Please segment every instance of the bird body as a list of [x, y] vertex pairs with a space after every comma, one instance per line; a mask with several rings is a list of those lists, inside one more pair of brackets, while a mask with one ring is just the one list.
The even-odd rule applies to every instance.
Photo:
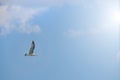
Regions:
[[36, 42], [32, 41], [31, 46], [29, 52], [30, 53], [25, 53], [25, 56], [37, 56], [34, 52], [35, 47], [35, 43]]

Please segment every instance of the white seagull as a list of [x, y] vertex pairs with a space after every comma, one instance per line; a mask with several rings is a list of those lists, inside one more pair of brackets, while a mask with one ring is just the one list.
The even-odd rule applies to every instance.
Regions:
[[34, 53], [35, 45], [34, 41], [32, 41], [31, 46], [29, 52], [30, 53], [25, 53], [25, 56], [38, 56]]

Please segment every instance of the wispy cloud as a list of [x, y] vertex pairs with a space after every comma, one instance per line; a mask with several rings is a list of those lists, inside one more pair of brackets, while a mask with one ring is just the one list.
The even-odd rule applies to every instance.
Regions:
[[69, 29], [67, 32], [64, 33], [70, 37], [74, 37], [74, 38], [83, 36], [85, 33], [85, 32], [78, 30]]
[[[105, 6], [112, 3], [113, 5], [113, 0], [90, 0], [92, 1], [86, 0], [0, 0], [0, 4], [7, 4], [5, 5], [1, 5], [0, 8], [0, 35], [7, 34], [13, 31], [18, 31], [23, 33], [27, 33], [28, 34], [34, 32], [40, 32], [40, 26], [36, 24], [37, 25], [33, 25], [28, 21], [32, 20], [35, 15], [47, 11], [48, 8], [41, 8], [41, 6], [47, 7], [56, 6], [67, 4], [70, 5], [74, 5], [75, 3], [75, 5], [79, 4], [81, 6], [86, 7], [88, 7], [86, 8], [91, 7], [95, 8], [99, 6], [100, 8], [101, 6], [103, 10], [107, 8], [106, 7]], [[74, 29], [70, 29], [65, 33], [68, 34], [75, 37], [89, 34], [95, 34], [99, 32], [99, 29], [92, 28], [87, 31], [76, 30]], [[111, 9], [108, 5], [107, 9], [108, 7], [111, 11]], [[115, 2], [118, 2], [118, 0], [115, 0]], [[97, 26], [96, 24], [95, 26]], [[36, 7], [38, 8], [35, 8]], [[105, 20], [105, 17], [104, 18]]]
[[93, 36], [105, 34], [109, 33], [109, 35], [113, 35], [116, 36], [120, 33], [118, 32], [119, 30], [119, 26], [115, 26], [107, 25], [102, 24], [102, 25], [99, 26], [101, 27], [93, 27], [89, 26], [89, 27], [83, 30], [84, 29], [77, 28], [79, 29], [74, 28], [66, 30], [67, 31], [63, 33], [68, 37], [77, 38], [79, 38], [83, 36]]
[[71, 4], [69, 5], [73, 4], [77, 4], [81, 2], [81, 0], [18, 0], [20, 1], [16, 0], [10, 0], [9, 3], [12, 4], [22, 5], [27, 6], [48, 6], [46, 7], [54, 6], [58, 6], [66, 4]]
[[[118, 0], [113, 0], [115, 1], [111, 0], [7, 0], [6, 3], [10, 2], [8, 3], [13, 4], [19, 5], [30, 6], [48, 6], [46, 7], [55, 6], [59, 6], [67, 4], [68, 5], [84, 5], [85, 7], [95, 5], [101, 5], [102, 4], [101, 8], [102, 7], [104, 6], [102, 5], [107, 5], [107, 4], [116, 2], [117, 1], [118, 3]], [[1, 0], [1, 2], [6, 2], [3, 0]]]
[[[82, 12], [78, 10], [77, 13], [79, 14], [74, 15], [78, 17], [74, 18], [74, 20], [76, 20], [75, 24], [73, 20], [73, 23], [71, 22], [73, 25], [74, 23], [74, 25], [72, 29], [67, 28], [69, 29], [67, 30], [66, 30], [65, 34], [67, 34], [67, 35], [72, 37], [76, 37], [78, 38], [82, 36], [93, 35], [105, 33], [105, 32], [113, 35], [113, 32], [115, 35], [118, 31], [119, 25], [119, 9], [120, 9], [119, 7], [118, 0], [113, 1], [111, 0], [85, 0], [84, 1], [82, 0], [82, 3], [81, 3], [84, 8], [84, 9], [88, 11], [87, 13], [85, 12], [82, 13], [86, 13], [84, 15], [80, 13]], [[82, 27], [83, 29], [85, 25], [86, 29], [85, 30], [81, 30]], [[84, 22], [87, 24], [83, 24], [82, 21], [85, 20]], [[85, 16], [83, 19], [82, 15]]]
[[65, 34], [66, 35], [73, 38], [79, 38], [83, 36], [91, 35], [95, 35], [101, 32], [100, 31], [100, 30], [96, 28], [91, 28], [87, 30], [75, 29], [68, 29], [68, 31], [64, 32]]
[[35, 24], [37, 25], [34, 25], [30, 24], [30, 20], [33, 19], [36, 14], [39, 14], [44, 12], [47, 11], [47, 8], [41, 8], [35, 9], [37, 8], [32, 8], [24, 7], [16, 5], [9, 5], [11, 6], [7, 5], [1, 5], [0, 8], [0, 35], [5, 35], [13, 31], [16, 31], [29, 34], [33, 32], [34, 32], [36, 33], [41, 31], [39, 30], [41, 30], [39, 25]]

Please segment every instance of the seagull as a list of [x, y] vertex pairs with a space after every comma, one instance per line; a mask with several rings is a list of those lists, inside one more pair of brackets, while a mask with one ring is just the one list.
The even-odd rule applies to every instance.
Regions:
[[35, 43], [36, 42], [32, 41], [31, 46], [29, 52], [30, 53], [25, 53], [25, 56], [37, 56], [34, 52], [35, 47]]

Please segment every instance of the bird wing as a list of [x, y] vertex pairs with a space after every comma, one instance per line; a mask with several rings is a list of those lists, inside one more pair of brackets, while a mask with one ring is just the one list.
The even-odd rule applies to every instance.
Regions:
[[34, 41], [32, 41], [31, 46], [29, 52], [30, 55], [34, 53], [35, 45]]

